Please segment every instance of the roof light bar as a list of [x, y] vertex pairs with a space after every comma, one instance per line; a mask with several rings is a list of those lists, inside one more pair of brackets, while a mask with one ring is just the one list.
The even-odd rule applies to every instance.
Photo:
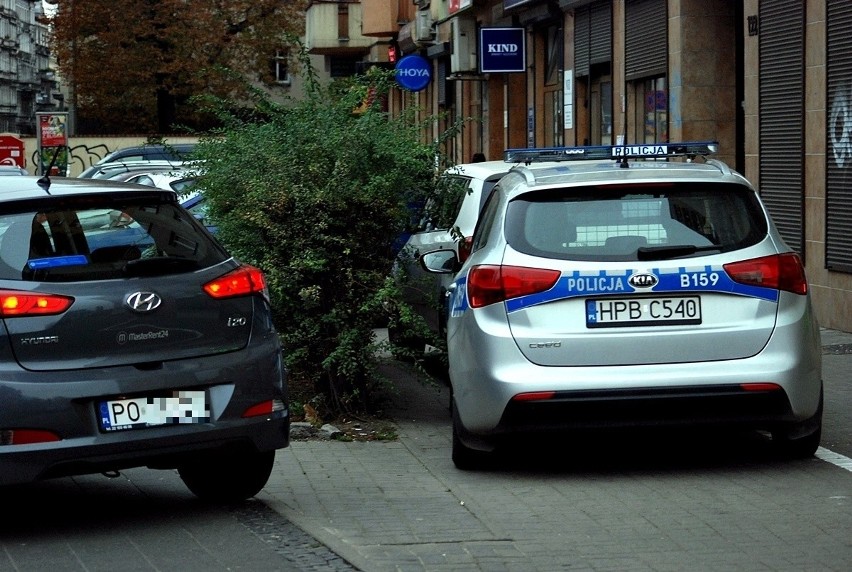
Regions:
[[708, 141], [702, 142], [662, 143], [625, 145], [534, 148], [523, 148], [507, 149], [504, 153], [504, 161], [510, 163], [526, 163], [546, 161], [605, 160], [663, 158], [685, 156], [703, 156], [718, 153], [718, 142]]

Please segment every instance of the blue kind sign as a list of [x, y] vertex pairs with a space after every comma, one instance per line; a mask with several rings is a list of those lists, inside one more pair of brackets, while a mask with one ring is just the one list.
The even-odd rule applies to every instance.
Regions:
[[521, 28], [481, 28], [479, 49], [480, 59], [480, 73], [501, 73], [524, 72], [526, 68], [525, 55], [525, 30]]

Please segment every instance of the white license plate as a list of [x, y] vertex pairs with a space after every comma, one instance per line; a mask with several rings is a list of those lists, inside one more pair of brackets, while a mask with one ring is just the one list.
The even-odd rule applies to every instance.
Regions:
[[700, 297], [694, 295], [686, 297], [634, 298], [624, 299], [610, 298], [592, 299], [586, 300], [586, 324], [588, 328], [660, 325], [688, 325], [702, 323]]
[[99, 402], [98, 406], [99, 418], [101, 429], [105, 431], [115, 431], [173, 424], [184, 424], [203, 423], [209, 421], [210, 413], [207, 405], [204, 391], [176, 391], [169, 397], [147, 397]]

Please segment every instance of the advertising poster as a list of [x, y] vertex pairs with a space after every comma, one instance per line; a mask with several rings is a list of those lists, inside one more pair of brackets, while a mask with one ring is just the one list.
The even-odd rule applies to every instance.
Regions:
[[61, 112], [57, 113], [41, 112], [36, 114], [37, 118], [37, 135], [39, 164], [39, 174], [46, 174], [58, 176], [66, 176], [68, 171], [68, 145], [67, 124], [68, 114]]
[[39, 142], [42, 147], [60, 147], [68, 145], [68, 141], [66, 129], [67, 123], [67, 113], [38, 113]]

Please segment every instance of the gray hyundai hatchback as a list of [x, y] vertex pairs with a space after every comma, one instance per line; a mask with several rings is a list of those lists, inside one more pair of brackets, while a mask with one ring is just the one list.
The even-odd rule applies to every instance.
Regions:
[[176, 469], [188, 488], [202, 500], [237, 501], [255, 495], [268, 481], [276, 452], [290, 443], [286, 376], [279, 339], [272, 322], [264, 276], [260, 270], [236, 261], [193, 216], [179, 205], [175, 192], [139, 185], [82, 179], [0, 177], [0, 476], [0, 486], [49, 478], [100, 472], [113, 475], [125, 468]]
[[[621, 147], [586, 147], [506, 152], [509, 161], [564, 160], [564, 165], [543, 169], [515, 168], [495, 186], [479, 217], [469, 258], [454, 269], [447, 329], [449, 372], [453, 393], [453, 460], [459, 468], [473, 468], [503, 441], [538, 433], [590, 428], [675, 427], [733, 427], [764, 430], [785, 455], [812, 456], [820, 442], [822, 415], [821, 350], [806, 277], [799, 256], [785, 244], [751, 183], [719, 160], [697, 158], [714, 152], [715, 144], [662, 144]], [[425, 268], [444, 273], [455, 252], [443, 249], [424, 255]], [[600, 161], [580, 164], [569, 161], [599, 157]]]

